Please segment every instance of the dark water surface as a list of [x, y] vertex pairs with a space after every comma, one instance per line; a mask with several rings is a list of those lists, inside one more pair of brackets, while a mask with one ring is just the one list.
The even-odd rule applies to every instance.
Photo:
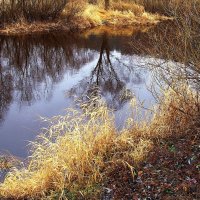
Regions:
[[[32, 141], [40, 131], [41, 127], [46, 126], [41, 121], [39, 116], [48, 117], [64, 113], [64, 108], [73, 107], [77, 104], [73, 101], [78, 98], [85, 98], [89, 97], [98, 85], [101, 96], [106, 100], [108, 106], [115, 110], [116, 120], [116, 124], [118, 127], [122, 126], [125, 120], [130, 113], [130, 108], [129, 101], [134, 97], [140, 100], [147, 107], [156, 101], [149, 90], [156, 80], [153, 77], [154, 72], [147, 67], [147, 62], [155, 63], [157, 61], [162, 62], [162, 59], [154, 58], [137, 53], [131, 46], [132, 37], [125, 37], [119, 36], [111, 37], [105, 34], [98, 36], [91, 36], [87, 38], [79, 36], [70, 36], [66, 34], [51, 34], [28, 36], [0, 36], [0, 151], [7, 151], [16, 156], [23, 157], [27, 156], [27, 147], [28, 141]], [[175, 65], [171, 60], [170, 65]]]

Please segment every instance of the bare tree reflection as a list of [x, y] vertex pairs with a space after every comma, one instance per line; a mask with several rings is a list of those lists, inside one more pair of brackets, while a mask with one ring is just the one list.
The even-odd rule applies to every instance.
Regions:
[[0, 123], [4, 120], [4, 116], [9, 108], [9, 106], [12, 101], [12, 95], [13, 91], [12, 78], [11, 74], [10, 74], [6, 72], [4, 73], [1, 64], [0, 67]]
[[[112, 108], [117, 110], [121, 108], [126, 102], [133, 98], [133, 94], [131, 90], [126, 88], [127, 84], [131, 80], [130, 74], [130, 70], [134, 70], [133, 65], [123, 65], [123, 62], [123, 61], [116, 59], [114, 55], [112, 55], [107, 34], [102, 35], [102, 42], [98, 57], [97, 63], [92, 71], [90, 76], [83, 80], [77, 85], [68, 92], [70, 96], [75, 96], [75, 98], [81, 98], [81, 101], [86, 101], [92, 97], [90, 96], [100, 96], [106, 100], [108, 106]], [[131, 77], [135, 84], [140, 84], [144, 81], [141, 77], [139, 73], [134, 73], [135, 77]], [[123, 66], [123, 73], [120, 71], [122, 66]], [[127, 69], [128, 73], [123, 74]]]
[[[105, 34], [100, 38], [85, 39], [77, 37], [68, 37], [64, 34], [59, 34], [12, 37], [0, 36], [0, 43], [1, 89], [7, 92], [1, 92], [1, 102], [6, 97], [11, 100], [14, 93], [19, 104], [31, 104], [35, 101], [42, 98], [48, 99], [51, 98], [53, 88], [56, 83], [62, 80], [66, 71], [71, 74], [75, 73], [85, 64], [93, 60], [95, 55], [99, 52], [97, 62], [89, 77], [81, 81], [80, 85], [71, 89], [70, 93], [79, 96], [83, 95], [90, 96], [94, 88], [99, 88], [100, 95], [107, 99], [109, 105], [116, 109], [121, 107], [132, 96], [131, 92], [127, 89], [127, 83], [131, 81], [136, 85], [144, 82], [144, 76], [140, 73], [142, 65], [138, 60], [139, 70], [136, 70], [137, 63], [133, 64], [136, 54], [142, 58], [149, 57], [143, 64], [144, 68], [149, 68], [155, 71], [155, 78], [159, 81], [163, 80], [169, 85], [176, 81], [185, 80], [193, 80], [198, 88], [199, 82], [199, 44], [198, 35], [190, 36], [187, 38], [184, 33], [183, 37], [180, 33], [181, 30], [170, 23], [171, 24], [162, 24], [154, 29], [144, 33], [137, 32], [132, 38], [132, 43], [126, 42], [126, 37], [114, 38], [110, 38]], [[116, 58], [113, 54], [113, 48], [122, 54], [131, 56], [130, 63], [124, 63], [124, 60]], [[10, 83], [9, 89], [6, 83], [8, 79]], [[184, 42], [184, 38], [188, 40], [185, 46]], [[173, 66], [169, 63], [173, 61]], [[8, 91], [12, 94], [8, 96]], [[169, 37], [164, 36], [169, 35]]]

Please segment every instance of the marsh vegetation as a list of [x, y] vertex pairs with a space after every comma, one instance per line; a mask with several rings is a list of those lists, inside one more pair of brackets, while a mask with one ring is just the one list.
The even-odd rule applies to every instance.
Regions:
[[[49, 8], [49, 12], [38, 14], [30, 12], [22, 17], [31, 23], [36, 20], [57, 20], [61, 19], [75, 28], [101, 26], [101, 28], [89, 30], [80, 35], [68, 36], [64, 34], [53, 33], [41, 35], [5, 36], [0, 36], [0, 121], [9, 124], [8, 112], [15, 113], [12, 102], [21, 106], [28, 103], [28, 108], [41, 110], [45, 108], [46, 101], [39, 106], [31, 107], [42, 99], [61, 98], [60, 93], [52, 93], [59, 84], [62, 95], [64, 90], [67, 103], [67, 108], [64, 114], [57, 113], [62, 101], [50, 104], [46, 107], [48, 112], [55, 107], [51, 117], [42, 119], [48, 124], [29, 146], [30, 153], [26, 162], [14, 165], [10, 165], [5, 158], [1, 166], [9, 165], [9, 171], [0, 186], [0, 198], [4, 199], [100, 199], [104, 198], [125, 199], [199, 199], [200, 195], [199, 180], [199, 169], [200, 153], [199, 149], [200, 135], [200, 100], [199, 96], [200, 80], [200, 2], [196, 0], [188, 1], [176, 0], [166, 1], [162, 0], [102, 1], [78, 1], [59, 1], [56, 13], [49, 4], [39, 4]], [[128, 31], [123, 30], [109, 29], [116, 24], [122, 25], [125, 20], [129, 19], [128, 25], [151, 23], [157, 23], [164, 15], [174, 19], [163, 21], [156, 25]], [[122, 111], [123, 119], [118, 114]], [[18, 23], [14, 16], [14, 23]], [[146, 103], [151, 99], [153, 103]]]
[[58, 30], [75, 32], [80, 31], [78, 32], [91, 28], [98, 27], [103, 25], [115, 27], [122, 27], [136, 25], [152, 25], [156, 24], [160, 21], [168, 19], [169, 18], [156, 14], [152, 14], [145, 12], [144, 7], [130, 2], [118, 1], [97, 1], [77, 0], [73, 0], [65, 1], [67, 0], [52, 1], [50, 0], [34, 1], [9, 0], [6, 1], [2, 0], [0, 2], [0, 27], [1, 25], [0, 34], [14, 34], [36, 32], [46, 32]]

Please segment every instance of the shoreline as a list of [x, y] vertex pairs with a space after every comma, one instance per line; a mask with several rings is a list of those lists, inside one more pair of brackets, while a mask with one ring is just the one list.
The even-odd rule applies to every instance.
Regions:
[[[154, 26], [163, 21], [173, 20], [172, 18], [155, 14], [144, 12], [138, 16], [132, 12], [126, 11], [128, 12], [123, 12], [116, 10], [112, 10], [106, 11], [95, 6], [88, 5], [82, 14], [73, 16], [70, 20], [65, 12], [59, 17], [52, 21], [38, 21], [28, 22], [24, 20], [21, 20], [18, 22], [10, 24], [5, 24], [3, 28], [0, 28], [0, 35], [19, 35], [23, 34], [24, 35], [46, 33], [58, 31], [62, 31], [68, 33], [80, 33], [94, 29], [105, 29], [105, 28], [116, 31], [126, 29], [140, 29], [140, 27], [144, 28]], [[98, 18], [93, 18], [94, 14]]]
[[[131, 25], [126, 25], [120, 26], [122, 25], [117, 26], [111, 25], [107, 25], [89, 26], [85, 28], [75, 27], [70, 28], [69, 29], [68, 24], [64, 25], [59, 23], [60, 22], [41, 22], [25, 23], [11, 24], [7, 25], [5, 29], [0, 29], [0, 36], [7, 36], [24, 35], [39, 34], [55, 32], [60, 31], [68, 33], [78, 33], [91, 32], [94, 30], [101, 30], [105, 29], [113, 31], [117, 31], [129, 30], [133, 29], [134, 30], [144, 29], [155, 26], [162, 21], [158, 21], [160, 22], [151, 22], [153, 23], [147, 22], [145, 23], [137, 22]], [[167, 19], [163, 21], [166, 21], [171, 19]]]

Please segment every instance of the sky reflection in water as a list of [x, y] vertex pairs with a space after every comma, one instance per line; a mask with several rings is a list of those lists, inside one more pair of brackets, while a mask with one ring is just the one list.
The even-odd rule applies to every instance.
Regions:
[[16, 156], [24, 157], [27, 156], [27, 147], [28, 141], [32, 141], [45, 124], [41, 122], [39, 116], [48, 117], [64, 113], [64, 109], [70, 107], [76, 107], [75, 99], [91, 95], [98, 85], [100, 95], [106, 102], [109, 107], [115, 110], [117, 128], [122, 127], [126, 119], [131, 113], [129, 102], [131, 98], [135, 97], [144, 103], [145, 108], [156, 102], [149, 89], [155, 81], [152, 74], [154, 72], [147, 67], [147, 63], [163, 62], [162, 60], [136, 55], [129, 46], [131, 38], [127, 37], [109, 37], [106, 34], [98, 37], [92, 36], [86, 39], [82, 37], [72, 37], [60, 34], [47, 35], [11, 37], [0, 36], [0, 139], [0, 151], [7, 151]]

